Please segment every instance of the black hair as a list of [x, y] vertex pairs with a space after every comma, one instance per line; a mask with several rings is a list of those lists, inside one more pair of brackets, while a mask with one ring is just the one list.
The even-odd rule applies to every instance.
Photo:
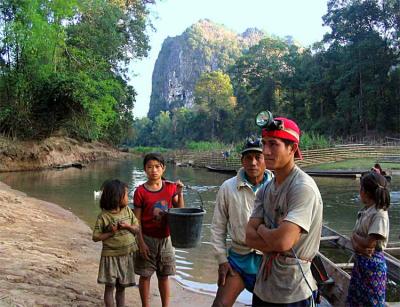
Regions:
[[145, 169], [147, 162], [148, 162], [152, 160], [158, 161], [162, 166], [165, 166], [165, 161], [163, 156], [159, 153], [149, 153], [145, 155], [143, 162], [143, 166]]
[[112, 179], [108, 179], [106, 180], [102, 183], [102, 184], [100, 188], [100, 191], [102, 191], [107, 184], [112, 181]]
[[373, 166], [378, 169], [381, 173], [382, 175], [382, 171], [383, 171], [379, 163], [377, 163]]
[[286, 146], [286, 147], [290, 145], [290, 146], [294, 147], [293, 146], [295, 142], [291, 140], [281, 138], [281, 139], [284, 143]]
[[390, 194], [387, 181], [384, 176], [375, 172], [370, 172], [362, 176], [360, 180], [360, 184], [361, 188], [367, 195], [369, 197], [374, 200], [376, 209], [380, 209], [387, 210], [390, 205]]
[[121, 201], [125, 194], [128, 188], [127, 184], [117, 179], [112, 180], [107, 180], [103, 183], [102, 192], [100, 200], [100, 208], [106, 210], [111, 210], [119, 208]]

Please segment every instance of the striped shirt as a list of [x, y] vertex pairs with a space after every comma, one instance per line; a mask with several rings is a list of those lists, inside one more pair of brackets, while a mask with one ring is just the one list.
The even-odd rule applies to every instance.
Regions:
[[[107, 239], [102, 241], [103, 245], [101, 256], [122, 256], [138, 250], [136, 239], [134, 235], [128, 230], [124, 229], [118, 229], [116, 233], [111, 237]], [[128, 206], [123, 208], [117, 213], [111, 213], [110, 211], [104, 210], [100, 213], [95, 224], [93, 235], [93, 239], [97, 239], [99, 235], [103, 233], [110, 232], [112, 225], [118, 225], [119, 222], [123, 222], [127, 223], [131, 225], [138, 225], [138, 221], [130, 208]]]

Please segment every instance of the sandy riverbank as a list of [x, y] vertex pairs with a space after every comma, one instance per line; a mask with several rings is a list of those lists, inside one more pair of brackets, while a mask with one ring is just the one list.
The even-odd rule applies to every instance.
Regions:
[[[102, 306], [103, 286], [97, 284], [96, 280], [101, 244], [92, 242], [90, 228], [70, 212], [54, 204], [29, 197], [0, 183], [0, 307], [19, 306]], [[213, 298], [209, 296], [193, 292], [183, 288], [173, 280], [171, 286], [171, 306], [211, 306]], [[127, 306], [140, 306], [139, 290], [135, 287], [126, 290]], [[152, 281], [152, 306], [161, 306], [155, 277]]]

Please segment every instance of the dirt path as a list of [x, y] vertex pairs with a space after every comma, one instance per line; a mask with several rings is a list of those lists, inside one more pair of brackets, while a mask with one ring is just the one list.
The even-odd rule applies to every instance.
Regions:
[[[53, 306], [102, 306], [103, 287], [96, 283], [98, 266], [101, 244], [92, 242], [90, 228], [70, 212], [54, 204], [32, 198], [10, 188], [1, 182], [0, 185], [0, 306]], [[213, 298], [184, 289], [172, 280], [171, 285], [171, 306], [211, 306]], [[140, 299], [137, 287], [126, 289], [127, 306], [140, 306]], [[152, 306], [156, 307], [161, 305], [157, 289], [156, 278], [152, 279]]]

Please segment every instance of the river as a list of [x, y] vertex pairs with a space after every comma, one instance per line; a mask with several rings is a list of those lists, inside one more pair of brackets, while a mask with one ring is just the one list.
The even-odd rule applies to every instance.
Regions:
[[[141, 159], [135, 159], [128, 161], [111, 161], [94, 163], [83, 169], [72, 168], [61, 170], [51, 170], [28, 172], [0, 173], [0, 180], [13, 188], [24, 192], [31, 196], [58, 204], [71, 211], [92, 227], [99, 211], [99, 205], [98, 200], [94, 199], [94, 192], [99, 189], [104, 180], [112, 178], [117, 178], [129, 184], [131, 199], [135, 187], [146, 180]], [[176, 279], [185, 286], [194, 290], [211, 293], [216, 291], [217, 266], [210, 243], [210, 225], [217, 191], [222, 182], [231, 177], [228, 175], [213, 173], [203, 169], [184, 168], [167, 165], [166, 178], [170, 180], [179, 179], [199, 192], [207, 213], [203, 221], [202, 234], [202, 243], [198, 247], [191, 249], [176, 249], [177, 267]], [[353, 228], [358, 211], [361, 206], [358, 194], [360, 181], [351, 179], [329, 178], [314, 178], [320, 189], [324, 204], [324, 223], [344, 234], [349, 234]], [[393, 176], [391, 186], [392, 205], [389, 211], [391, 229], [390, 240], [398, 240], [400, 233], [400, 176]], [[193, 191], [185, 189], [184, 193], [186, 207], [200, 207], [200, 197]], [[248, 303], [250, 299], [249, 293], [245, 290], [241, 295], [239, 300], [244, 303]]]

